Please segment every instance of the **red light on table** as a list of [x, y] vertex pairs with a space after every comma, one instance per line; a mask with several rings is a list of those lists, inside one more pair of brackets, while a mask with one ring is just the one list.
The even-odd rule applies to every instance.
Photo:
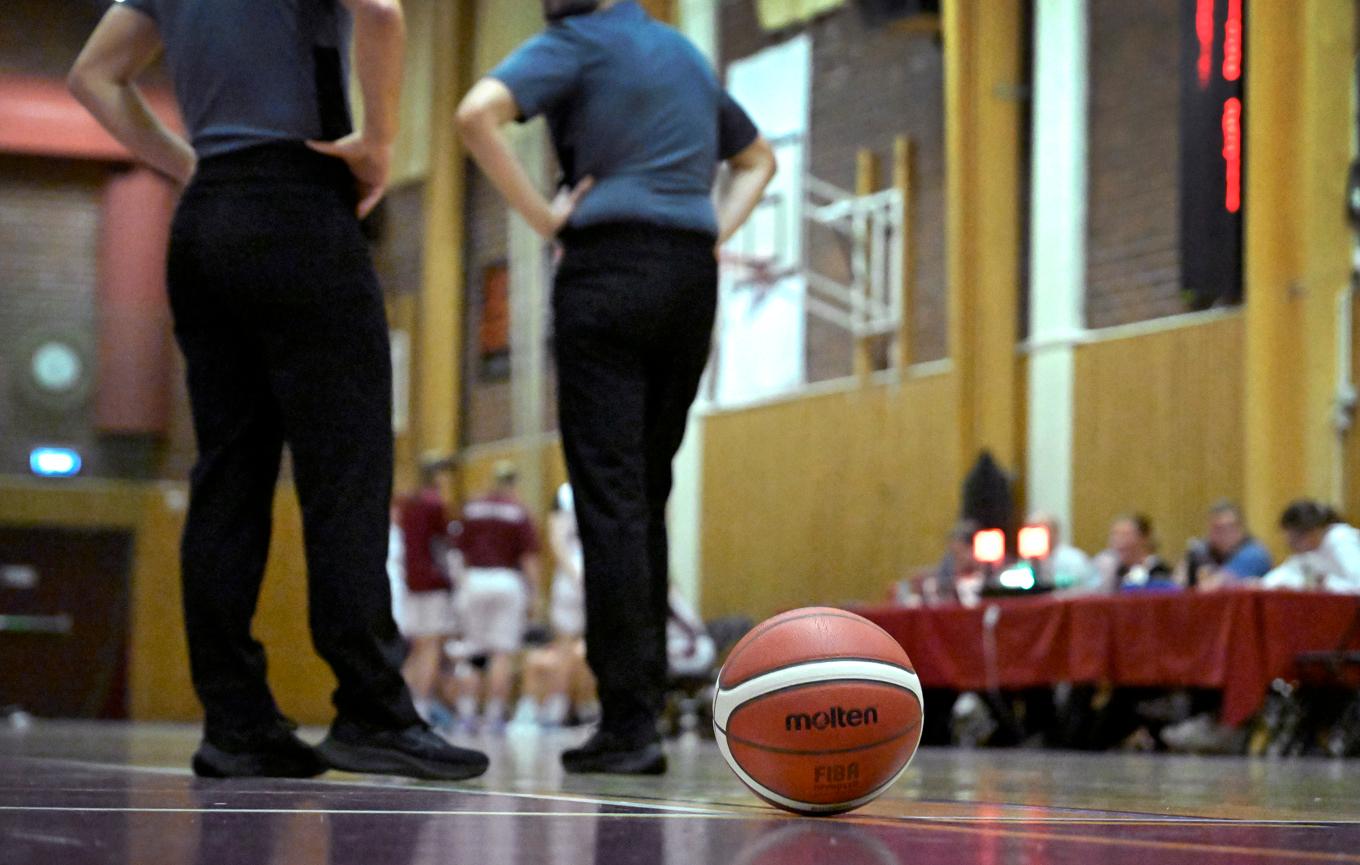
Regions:
[[1051, 540], [1047, 526], [1038, 526], [1026, 526], [1021, 529], [1018, 536], [1018, 549], [1020, 557], [1024, 559], [1042, 559], [1047, 557], [1051, 550]]
[[990, 529], [977, 532], [973, 538], [973, 554], [976, 561], [985, 564], [998, 564], [1004, 561], [1006, 545], [1004, 532], [998, 529]]

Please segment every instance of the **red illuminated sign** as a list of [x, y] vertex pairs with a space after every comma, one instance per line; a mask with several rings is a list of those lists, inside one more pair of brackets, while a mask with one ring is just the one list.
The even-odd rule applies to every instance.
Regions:
[[1241, 198], [1242, 132], [1241, 125], [1242, 103], [1237, 97], [1231, 97], [1225, 102], [1222, 116], [1223, 146], [1223, 157], [1225, 161], [1225, 208], [1231, 213], [1237, 213], [1241, 206]]
[[[1238, 97], [1230, 97], [1223, 104], [1221, 126], [1223, 138], [1222, 155], [1225, 162], [1224, 208], [1231, 213], [1239, 212], [1241, 203], [1242, 131], [1241, 126], [1242, 104]], [[1225, 82], [1236, 82], [1241, 79], [1243, 64], [1243, 0], [1226, 0], [1227, 6], [1223, 29], [1223, 46], [1222, 77]], [[1215, 41], [1215, 20], [1216, 0], [1196, 0], [1195, 27], [1199, 48], [1197, 72], [1200, 89], [1207, 90], [1210, 84]]]
[[1227, 81], [1237, 81], [1241, 78], [1243, 53], [1243, 29], [1242, 0], [1228, 0], [1228, 9], [1224, 29], [1224, 58], [1222, 68], [1223, 77]]
[[1197, 0], [1195, 23], [1196, 34], [1199, 44], [1199, 56], [1197, 66], [1200, 87], [1205, 90], [1209, 85], [1212, 68], [1212, 60], [1214, 41], [1214, 12], [1215, 0]]

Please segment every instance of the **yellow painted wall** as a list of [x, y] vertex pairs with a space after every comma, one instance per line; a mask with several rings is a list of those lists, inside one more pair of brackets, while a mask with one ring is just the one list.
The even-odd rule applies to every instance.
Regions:
[[[1076, 352], [1074, 445], [1073, 536], [1079, 547], [1094, 552], [1104, 548], [1110, 519], [1125, 511], [1142, 511], [1152, 518], [1167, 558], [1179, 558], [1189, 537], [1203, 532], [1207, 508], [1222, 497], [1240, 501], [1243, 494], [1243, 318], [1239, 312], [1199, 324], [1081, 346]], [[1258, 525], [1255, 529], [1267, 540], [1274, 529]]]
[[[0, 478], [0, 523], [50, 526], [124, 528], [135, 533], [129, 649], [129, 714], [139, 720], [197, 720], [202, 715], [190, 683], [179, 586], [178, 544], [183, 522], [184, 486], [177, 484], [124, 484], [89, 482], [55, 485], [37, 483], [20, 478]], [[268, 652], [270, 684], [283, 711], [306, 723], [324, 723], [331, 718], [329, 698], [335, 680], [312, 650], [308, 630], [300, 514], [291, 488], [281, 487], [275, 505], [273, 545], [254, 630]]]
[[476, 27], [472, 69], [474, 78], [482, 76], [497, 64], [523, 41], [545, 28], [541, 4], [535, 0], [515, 0], [511, 3], [504, 0], [476, 0]]
[[[1341, 508], [1345, 517], [1354, 524], [1360, 519], [1360, 429], [1352, 428], [1346, 436], [1343, 467], [1344, 473], [1344, 494]], [[1352, 332], [1357, 336], [1352, 340], [1351, 361], [1351, 369], [1355, 371], [1360, 370], [1360, 304], [1356, 304], [1352, 316]]]
[[893, 384], [879, 384], [710, 415], [703, 422], [702, 598], [705, 616], [738, 613], [762, 616], [798, 605], [881, 599], [888, 584], [916, 566], [938, 560], [957, 510], [959, 470], [954, 457], [954, 375], [940, 374]]

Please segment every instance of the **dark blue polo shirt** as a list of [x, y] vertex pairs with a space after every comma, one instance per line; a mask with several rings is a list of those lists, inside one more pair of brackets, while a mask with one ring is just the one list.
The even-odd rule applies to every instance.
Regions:
[[523, 119], [546, 116], [566, 183], [573, 185], [587, 175], [595, 178], [595, 186], [582, 200], [568, 223], [573, 229], [618, 222], [638, 222], [717, 235], [717, 221], [711, 196], [718, 163], [735, 155], [754, 142], [758, 134], [746, 113], [725, 93], [705, 58], [689, 41], [673, 29], [651, 19], [634, 0], [628, 0], [601, 11], [564, 18], [521, 46], [488, 75], [509, 87]]
[[183, 118], [198, 156], [208, 157], [263, 143], [339, 138], [351, 130], [347, 93], [347, 59], [351, 28], [350, 15], [337, 0], [120, 0], [124, 5], [150, 16], [157, 24]]

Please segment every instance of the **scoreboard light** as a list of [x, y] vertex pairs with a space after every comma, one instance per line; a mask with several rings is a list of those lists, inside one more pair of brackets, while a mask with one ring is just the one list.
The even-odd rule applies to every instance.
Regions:
[[73, 449], [53, 447], [38, 447], [30, 452], [30, 468], [33, 474], [40, 477], [62, 478], [75, 476], [81, 471], [82, 460], [78, 452]]
[[1006, 541], [1004, 532], [999, 529], [989, 529], [976, 532], [973, 538], [973, 555], [975, 560], [983, 564], [995, 565], [1004, 561], [1006, 556]]
[[1021, 558], [1026, 559], [1042, 559], [1047, 558], [1051, 551], [1051, 540], [1048, 526], [1038, 525], [1022, 527], [1018, 536], [1018, 551]]

